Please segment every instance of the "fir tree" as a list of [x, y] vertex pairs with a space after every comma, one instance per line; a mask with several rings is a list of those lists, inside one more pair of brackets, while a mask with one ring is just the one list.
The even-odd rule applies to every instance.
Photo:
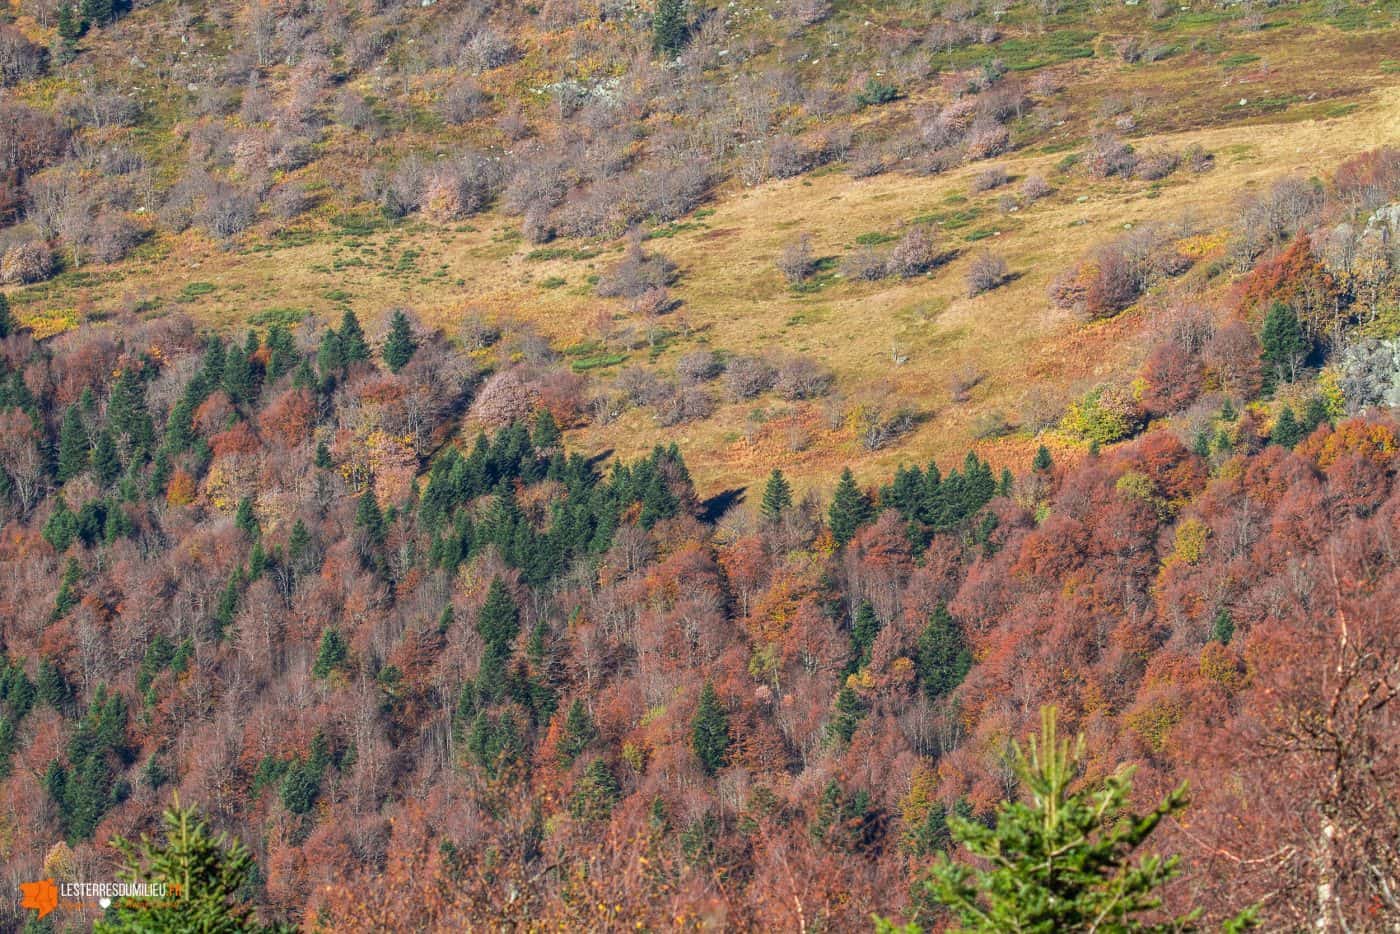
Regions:
[[576, 786], [569, 805], [571, 815], [578, 820], [598, 821], [607, 819], [621, 796], [621, 789], [604, 759], [596, 758], [589, 763]]
[[333, 463], [329, 448], [324, 441], [319, 441], [317, 445], [315, 453], [315, 466], [320, 469], [330, 469], [333, 465]]
[[69, 509], [64, 498], [60, 493], [55, 499], [55, 506], [49, 518], [42, 529], [42, 535], [59, 554], [66, 551], [78, 534], [77, 518]]
[[89, 467], [90, 451], [88, 435], [78, 405], [70, 405], [65, 411], [60, 427], [58, 450], [57, 478], [61, 484], [83, 473]]
[[916, 672], [926, 694], [931, 699], [936, 699], [949, 693], [960, 684], [971, 667], [972, 657], [960, 628], [943, 605], [939, 605], [932, 614], [928, 624], [918, 637], [915, 662]]
[[727, 763], [730, 740], [730, 732], [727, 712], [719, 700], [712, 683], [707, 681], [702, 690], [691, 727], [691, 746], [706, 773], [713, 775]]
[[255, 388], [255, 378], [252, 364], [249, 355], [235, 347], [230, 347], [226, 356], [222, 380], [222, 388], [235, 404], [246, 404], [253, 401]]
[[1032, 469], [1039, 473], [1046, 473], [1053, 467], [1053, 461], [1049, 448], [1042, 443], [1038, 448], [1032, 463]]
[[391, 318], [390, 330], [382, 350], [382, 358], [392, 373], [397, 373], [411, 360], [418, 346], [409, 320], [404, 311], [396, 309]]
[[114, 19], [114, 0], [81, 0], [82, 19], [86, 22], [99, 27], [107, 25]]
[[1208, 458], [1211, 453], [1211, 437], [1208, 431], [1202, 430], [1195, 435], [1192, 445], [1192, 452], [1202, 458]]
[[1313, 395], [1307, 402], [1301, 422], [1304, 437], [1311, 434], [1317, 427], [1325, 422], [1330, 423], [1330, 418], [1328, 413], [1326, 401], [1319, 395]]
[[563, 734], [558, 745], [559, 758], [562, 765], [568, 766], [598, 738], [597, 728], [581, 699], [575, 699], [569, 709], [563, 727]]
[[252, 499], [249, 495], [240, 499], [237, 506], [235, 516], [235, 526], [252, 540], [256, 540], [260, 535], [260, 526], [254, 509]]
[[873, 511], [871, 503], [865, 493], [859, 489], [854, 480], [851, 470], [847, 467], [843, 471], [833, 495], [833, 499], [828, 513], [829, 525], [834, 539], [838, 545], [844, 545], [850, 541], [861, 526], [870, 519]]
[[223, 934], [249, 934], [286, 930], [278, 926], [264, 927], [255, 921], [249, 895], [253, 890], [257, 867], [244, 844], [221, 833], [214, 837], [195, 809], [180, 807], [178, 794], [162, 817], [162, 840], [158, 842], [144, 835], [138, 844], [117, 836], [110, 842], [124, 860], [117, 879], [128, 882], [162, 883], [169, 888], [163, 898], [120, 898], [94, 925], [94, 934], [145, 934], [151, 932], [205, 931]]
[[1299, 423], [1291, 406], [1285, 406], [1280, 413], [1270, 434], [1270, 442], [1290, 449], [1296, 446], [1303, 437], [1302, 427]]
[[352, 310], [346, 309], [343, 315], [340, 328], [337, 334], [340, 344], [341, 358], [345, 367], [356, 362], [369, 360], [371, 355], [369, 346], [365, 338], [363, 330], [357, 317]]
[[853, 668], [858, 670], [869, 662], [870, 650], [882, 626], [871, 603], [867, 600], [859, 605], [852, 627], [852, 640], [854, 653]]
[[333, 671], [342, 667], [348, 659], [348, 646], [338, 629], [329, 626], [323, 633], [312, 669], [313, 677], [324, 680]]
[[57, 31], [60, 38], [66, 45], [70, 46], [86, 32], [86, 25], [76, 11], [71, 3], [65, 3], [59, 6], [57, 14]]
[[65, 712], [71, 700], [71, 689], [62, 672], [51, 659], [45, 658], [41, 660], [37, 674], [36, 687], [36, 695], [38, 700], [56, 711]]
[[686, 12], [686, 0], [656, 0], [652, 23], [653, 47], [656, 54], [674, 58], [684, 46], [688, 36], [688, 26]]
[[1290, 307], [1282, 303], [1274, 303], [1266, 315], [1261, 336], [1266, 383], [1271, 386], [1278, 382], [1292, 382], [1297, 378], [1298, 372], [1310, 349], [1296, 314]]
[[493, 579], [484, 602], [477, 616], [477, 629], [486, 645], [488, 652], [498, 656], [508, 655], [511, 645], [519, 631], [519, 613], [509, 589], [498, 576]]
[[561, 433], [556, 420], [552, 413], [546, 408], [540, 408], [536, 415], [531, 439], [535, 448], [542, 451], [549, 451], [560, 445], [561, 439]]
[[0, 293], [0, 339], [10, 336], [15, 331], [15, 324], [8, 301], [4, 293]]
[[858, 694], [848, 685], [843, 685], [836, 696], [833, 714], [828, 726], [829, 733], [834, 741], [844, 745], [849, 743], [865, 713], [865, 708]]
[[193, 415], [195, 407], [187, 391], [172, 407], [166, 425], [164, 441], [165, 447], [170, 453], [180, 453], [188, 450], [195, 437]]
[[343, 369], [346, 363], [343, 344], [338, 333], [332, 330], [327, 330], [322, 336], [316, 356], [316, 367], [322, 383], [332, 383]]
[[770, 522], [775, 522], [781, 517], [782, 512], [792, 506], [792, 492], [790, 484], [779, 469], [774, 468], [771, 473], [766, 485], [761, 503], [760, 510], [764, 519]]
[[[1128, 812], [1132, 772], [1128, 768], [1073, 789], [1084, 761], [1082, 737], [1073, 745], [1057, 738], [1054, 708], [1042, 709], [1042, 731], [1029, 742], [1029, 753], [1018, 744], [1013, 751], [1015, 772], [1030, 800], [1004, 802], [990, 824], [948, 817], [952, 837], [982, 861], [977, 866], [942, 855], [926, 885], [932, 898], [952, 912], [955, 930], [962, 932], [1048, 931], [1160, 931], [1189, 929], [1194, 917], [1160, 920], [1160, 888], [1178, 874], [1177, 857], [1133, 857], [1164, 820], [1186, 807], [1185, 786], [1169, 793], [1156, 808], [1142, 816]], [[920, 930], [916, 924], [898, 928], [880, 920], [879, 931], [912, 934]], [[1226, 931], [1243, 930], [1251, 911], [1227, 923]]]
[[122, 467], [114, 440], [109, 431], [103, 430], [97, 435], [97, 440], [92, 452], [92, 468], [95, 477], [102, 486], [108, 486], [121, 475]]
[[266, 378], [270, 384], [295, 367], [299, 361], [299, 357], [293, 336], [285, 327], [279, 324], [274, 324], [268, 328], [264, 343], [267, 349], [267, 361], [265, 366]]
[[366, 486], [358, 501], [355, 517], [355, 526], [363, 531], [371, 545], [376, 548], [382, 547], [387, 537], [387, 525], [376, 499], [372, 483]]
[[1217, 611], [1212, 624], [1211, 639], [1223, 645], [1228, 645], [1233, 637], [1235, 630], [1235, 624], [1232, 616], [1227, 608], [1222, 607]]

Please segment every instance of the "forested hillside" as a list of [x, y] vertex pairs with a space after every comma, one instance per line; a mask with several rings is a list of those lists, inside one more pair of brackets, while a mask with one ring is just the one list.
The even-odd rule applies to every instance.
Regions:
[[[21, 0], [0, 6], [0, 865], [0, 930], [812, 930], [1006, 930], [1017, 911], [1051, 929], [1099, 929], [1083, 917], [1219, 930], [1393, 931], [1400, 914], [1400, 538], [1400, 90], [1395, 3], [782, 2], [157, 2]], [[20, 886], [41, 880], [200, 879], [179, 904], [69, 902], [40, 920]], [[1082, 902], [1050, 870], [996, 862], [1082, 830], [1059, 854]]]
[[[948, 815], [985, 819], [1018, 789], [1007, 751], [1050, 703], [1087, 741], [1089, 779], [1133, 762], [1145, 801], [1189, 781], [1191, 807], [1160, 833], [1160, 844], [1186, 858], [1167, 905], [1218, 920], [1256, 903], [1270, 926], [1293, 927], [1320, 915], [1364, 929], [1393, 914], [1397, 828], [1393, 815], [1397, 633], [1400, 425], [1376, 403], [1394, 392], [1387, 343], [1358, 344], [1337, 379], [1312, 380], [1322, 334], [1302, 327], [1314, 308], [1344, 312], [1339, 291], [1318, 307], [1299, 297], [1331, 280], [1301, 236], [1244, 277], [1226, 321], [1180, 313], [1202, 338], [1163, 345], [1137, 380], [1140, 420], [1183, 411], [1131, 441], [1061, 459], [1048, 451], [1000, 473], [972, 452], [958, 461], [905, 466], [870, 488], [843, 473], [824, 496], [796, 494], [780, 470], [752, 489], [700, 497], [677, 447], [625, 462], [569, 452], [548, 398], [521, 392], [512, 374], [398, 318], [380, 347], [371, 346], [352, 311], [308, 346], [277, 324], [230, 343], [173, 314], [88, 325], [42, 342], [3, 317], [3, 675], [0, 732], [6, 862], [16, 882], [55, 869], [99, 877], [114, 859], [104, 843], [148, 829], [173, 789], [246, 842], [259, 868], [250, 896], [263, 917], [330, 929], [375, 928], [407, 902], [441, 923], [677, 924], [861, 928], [873, 913], [937, 922], [917, 880], [949, 842]], [[1384, 151], [1354, 162], [1327, 193], [1342, 201], [1359, 174], [1394, 194], [1394, 155]], [[1088, 432], [1127, 416], [1100, 400], [1079, 410]], [[508, 360], [531, 335], [502, 335], [493, 349]]]

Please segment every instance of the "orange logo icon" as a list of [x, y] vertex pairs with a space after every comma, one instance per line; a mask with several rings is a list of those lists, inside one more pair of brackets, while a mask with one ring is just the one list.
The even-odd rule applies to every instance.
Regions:
[[49, 878], [34, 883], [21, 883], [22, 900], [21, 907], [36, 909], [38, 913], [38, 918], [42, 919], [57, 907], [58, 901], [58, 889], [53, 879]]

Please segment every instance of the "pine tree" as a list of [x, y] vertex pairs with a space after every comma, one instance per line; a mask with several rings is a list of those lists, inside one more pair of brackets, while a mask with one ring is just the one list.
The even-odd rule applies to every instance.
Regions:
[[193, 420], [194, 404], [187, 391], [172, 407], [165, 427], [165, 447], [169, 452], [178, 453], [188, 450], [194, 439], [195, 435]]
[[1303, 437], [1303, 430], [1297, 419], [1291, 406], [1285, 406], [1280, 413], [1270, 434], [1270, 442], [1290, 449], [1296, 446]]
[[881, 628], [880, 622], [871, 603], [867, 599], [859, 605], [852, 627], [852, 641], [854, 650], [853, 669], [859, 669], [869, 662], [871, 648]]
[[531, 440], [535, 448], [542, 451], [549, 451], [560, 445], [562, 435], [556, 420], [552, 413], [547, 408], [541, 408], [536, 415]]
[[621, 796], [621, 789], [604, 759], [598, 758], [589, 763], [579, 781], [570, 800], [570, 813], [575, 819], [595, 821], [607, 819]]
[[519, 631], [519, 612], [509, 589], [501, 578], [493, 578], [484, 602], [477, 616], [477, 629], [486, 645], [488, 653], [498, 656], [509, 655], [511, 645]]
[[332, 330], [327, 330], [322, 336], [316, 356], [316, 367], [322, 383], [332, 383], [343, 369], [346, 363], [343, 343], [338, 333]]
[[960, 628], [944, 606], [940, 604], [932, 614], [928, 624], [918, 637], [915, 662], [916, 673], [929, 699], [936, 699], [949, 693], [960, 684], [971, 667], [972, 657]]
[[78, 15], [71, 3], [64, 3], [59, 8], [57, 14], [57, 31], [60, 38], [65, 44], [70, 45], [83, 35], [86, 30], [86, 25]]
[[[1189, 929], [1194, 916], [1160, 921], [1160, 888], [1179, 873], [1177, 858], [1152, 855], [1134, 861], [1133, 856], [1165, 819], [1186, 807], [1185, 786], [1169, 793], [1155, 809], [1141, 816], [1128, 811], [1132, 770], [1126, 769], [1071, 790], [1080, 774], [1084, 756], [1082, 735], [1074, 745], [1057, 739], [1055, 709], [1043, 708], [1041, 735], [1031, 738], [1028, 752], [1017, 743], [1013, 752], [1015, 773], [1029, 793], [1029, 801], [1003, 802], [993, 823], [947, 818], [954, 839], [986, 863], [976, 866], [942, 855], [926, 885], [932, 898], [950, 911], [958, 932], [1053, 931], [1161, 931]], [[918, 932], [917, 924], [898, 928], [883, 920], [876, 927], [883, 932]], [[1243, 930], [1249, 911], [1228, 924], [1226, 930]]]
[[41, 660], [37, 674], [36, 687], [36, 695], [38, 700], [56, 711], [65, 712], [72, 697], [71, 689], [62, 672], [51, 659], [45, 658]]
[[838, 545], [844, 545], [852, 539], [862, 524], [869, 520], [873, 511], [871, 503], [865, 493], [859, 489], [855, 482], [851, 471], [848, 466], [843, 471], [834, 493], [828, 515], [829, 525], [834, 539]]
[[333, 465], [333, 461], [328, 446], [323, 440], [317, 443], [314, 462], [316, 467], [320, 469], [330, 469]]
[[255, 390], [255, 376], [250, 356], [236, 347], [230, 347], [226, 356], [221, 386], [235, 404], [246, 404], [253, 401]]
[[1278, 382], [1293, 382], [1297, 377], [1298, 371], [1310, 349], [1296, 314], [1290, 307], [1282, 303], [1274, 303], [1266, 315], [1261, 336], [1262, 354], [1266, 369], [1266, 383], [1271, 386]]
[[355, 517], [355, 526], [363, 531], [373, 547], [382, 547], [387, 537], [387, 525], [376, 499], [372, 483], [366, 486], [358, 501]]
[[1202, 458], [1208, 458], [1211, 453], [1211, 437], [1208, 431], [1203, 430], [1196, 433], [1192, 446], [1192, 452]]
[[294, 338], [286, 328], [278, 323], [269, 327], [264, 342], [267, 349], [267, 358], [265, 366], [266, 379], [270, 384], [295, 367], [299, 358]]
[[66, 482], [88, 469], [90, 454], [89, 440], [78, 405], [70, 405], [65, 411], [60, 427], [58, 450], [57, 477], [60, 483]]
[[1326, 401], [1319, 395], [1314, 395], [1308, 399], [1301, 422], [1304, 436], [1310, 435], [1317, 427], [1325, 422], [1330, 423], [1330, 418], [1328, 413]]
[[371, 352], [359, 320], [352, 310], [345, 309], [338, 334], [343, 365], [348, 366], [353, 363], [370, 360]]
[[15, 323], [9, 305], [8, 300], [4, 294], [0, 292], [0, 339], [7, 337], [15, 330]]
[[792, 506], [792, 492], [790, 484], [779, 469], [774, 468], [771, 473], [766, 485], [761, 503], [760, 510], [764, 519], [770, 522], [775, 522], [781, 517], [782, 512]]
[[260, 526], [254, 509], [252, 499], [249, 495], [240, 499], [236, 508], [235, 521], [235, 526], [252, 540], [256, 540], [260, 535]]
[[675, 58], [684, 46], [688, 37], [688, 27], [686, 11], [686, 0], [656, 0], [652, 23], [653, 37], [653, 47], [656, 54]]
[[97, 440], [92, 452], [92, 468], [95, 477], [102, 486], [108, 486], [121, 475], [122, 467], [114, 440], [109, 431], [103, 430], [98, 435]]
[[848, 685], [843, 685], [836, 696], [833, 715], [828, 725], [829, 733], [833, 740], [843, 745], [849, 743], [865, 713], [865, 708], [858, 694]]
[[719, 700], [712, 683], [707, 681], [703, 687], [692, 723], [691, 736], [691, 746], [706, 773], [712, 775], [727, 764], [729, 744], [731, 739], [727, 712]]
[[418, 346], [409, 320], [404, 311], [396, 309], [391, 318], [391, 326], [382, 351], [382, 358], [392, 373], [397, 373], [411, 360]]
[[1038, 448], [1032, 463], [1032, 469], [1037, 472], [1042, 473], [1048, 472], [1053, 467], [1053, 461], [1049, 448], [1042, 443]]
[[114, 0], [81, 0], [81, 9], [82, 17], [86, 22], [99, 27], [107, 25], [114, 19]]
[[559, 758], [562, 765], [568, 766], [598, 738], [598, 730], [581, 699], [575, 699], [569, 709], [563, 727], [563, 734], [558, 745]]
[[51, 619], [56, 621], [67, 615], [78, 604], [78, 585], [81, 574], [81, 569], [76, 559], [70, 557], [66, 564], [55, 599], [55, 604], [51, 614]]
[[342, 667], [348, 659], [348, 646], [338, 629], [330, 627], [324, 631], [312, 669], [312, 675], [318, 679], [325, 679], [333, 671]]
[[66, 551], [76, 537], [78, 530], [77, 518], [68, 507], [64, 497], [60, 494], [55, 499], [55, 506], [42, 530], [43, 537], [59, 553]]
[[282, 931], [279, 926], [260, 926], [254, 919], [249, 893], [253, 891], [257, 868], [244, 844], [223, 834], [211, 835], [205, 822], [193, 808], [181, 808], [177, 794], [162, 818], [163, 841], [157, 842], [144, 835], [138, 844], [116, 836], [111, 842], [125, 863], [117, 874], [121, 881], [165, 884], [167, 891], [164, 897], [119, 899], [94, 925], [94, 934], [136, 934], [196, 931], [241, 934]]
[[1212, 626], [1211, 639], [1223, 645], [1228, 645], [1233, 637], [1235, 630], [1235, 624], [1232, 616], [1227, 608], [1221, 607], [1215, 615]]

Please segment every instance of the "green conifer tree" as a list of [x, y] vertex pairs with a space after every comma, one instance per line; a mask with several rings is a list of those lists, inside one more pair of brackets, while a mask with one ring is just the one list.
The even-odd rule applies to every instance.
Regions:
[[200, 931], [212, 934], [247, 934], [289, 932], [289, 927], [259, 925], [254, 919], [250, 894], [254, 889], [257, 868], [244, 844], [221, 833], [213, 836], [201, 816], [192, 808], [182, 808], [177, 794], [162, 818], [162, 841], [143, 835], [138, 844], [117, 836], [111, 842], [124, 861], [117, 874], [120, 881], [164, 884], [168, 888], [164, 897], [118, 899], [94, 925], [94, 934], [174, 934], [178, 932]]
[[569, 766], [598, 738], [598, 732], [593, 720], [581, 699], [575, 699], [570, 706], [563, 727], [563, 733], [558, 746], [559, 759], [562, 765]]
[[859, 605], [852, 627], [853, 659], [853, 668], [858, 669], [869, 663], [870, 651], [881, 628], [880, 622], [871, 603], [867, 599]]
[[323, 680], [332, 672], [342, 667], [348, 659], [348, 647], [343, 637], [336, 627], [328, 627], [323, 633], [312, 669], [313, 676]]
[[928, 624], [918, 637], [915, 661], [916, 674], [927, 696], [932, 700], [944, 696], [960, 685], [972, 665], [972, 656], [960, 628], [944, 606], [940, 604], [932, 614]]
[[589, 763], [579, 781], [570, 800], [570, 812], [573, 817], [580, 820], [598, 821], [607, 819], [621, 796], [620, 786], [603, 759], [597, 758]]
[[392, 314], [390, 329], [382, 351], [382, 358], [392, 373], [398, 373], [412, 358], [417, 348], [417, 343], [413, 333], [412, 326], [404, 310], [397, 310]]
[[115, 442], [110, 432], [103, 430], [98, 434], [96, 443], [92, 452], [92, 467], [94, 476], [102, 486], [107, 487], [116, 480], [122, 473], [122, 466]]
[[843, 745], [849, 743], [865, 713], [865, 707], [856, 691], [849, 684], [841, 686], [834, 703], [834, 711], [828, 725], [829, 733], [833, 741]]
[[511, 645], [519, 631], [519, 614], [514, 598], [503, 580], [498, 577], [493, 579], [477, 618], [477, 629], [486, 645], [488, 653], [498, 656], [509, 655]]
[[1302, 427], [1299, 423], [1291, 406], [1285, 406], [1280, 413], [1270, 434], [1270, 442], [1290, 449], [1296, 446], [1304, 436]]
[[770, 522], [776, 522], [781, 516], [784, 511], [792, 506], [792, 491], [789, 483], [784, 476], [781, 470], [774, 468], [771, 473], [766, 485], [760, 507], [760, 512], [764, 519]]
[[1265, 318], [1260, 340], [1262, 346], [1266, 385], [1271, 386], [1279, 382], [1291, 382], [1295, 380], [1310, 348], [1296, 314], [1289, 306], [1277, 302], [1272, 305]]
[[[1084, 759], [1082, 737], [1073, 745], [1057, 738], [1054, 708], [1044, 708], [1040, 736], [1031, 738], [1028, 751], [1017, 744], [1013, 749], [1015, 771], [1030, 800], [1003, 802], [994, 821], [986, 823], [948, 817], [952, 836], [980, 861], [975, 865], [941, 855], [927, 884], [932, 899], [952, 912], [954, 932], [1059, 931], [1175, 931], [1192, 929], [1194, 915], [1174, 919], [1161, 916], [1161, 888], [1179, 873], [1178, 857], [1134, 856], [1165, 819], [1186, 807], [1185, 786], [1169, 793], [1153, 810], [1141, 815], [1130, 812], [1131, 768], [1075, 787]], [[915, 924], [899, 927], [880, 920], [877, 931], [913, 934], [921, 929]], [[1226, 931], [1240, 931], [1249, 926], [1251, 911], [1227, 922]]]
[[847, 467], [843, 471], [834, 493], [828, 516], [829, 525], [834, 539], [838, 545], [844, 545], [850, 541], [861, 526], [871, 518], [873, 509], [868, 497], [856, 484], [851, 470]]
[[346, 309], [343, 315], [340, 328], [337, 334], [339, 339], [343, 364], [347, 366], [356, 362], [369, 360], [371, 355], [369, 346], [358, 318], [352, 310]]
[[688, 37], [687, 6], [686, 0], [656, 0], [652, 21], [653, 49], [656, 54], [674, 58], [684, 46]]
[[1211, 639], [1223, 645], [1228, 645], [1233, 637], [1235, 630], [1235, 624], [1232, 616], [1227, 608], [1222, 607], [1217, 611], [1212, 624]]
[[712, 683], [707, 681], [702, 690], [691, 727], [691, 746], [706, 773], [712, 775], [727, 764], [729, 746], [731, 741], [728, 714], [718, 697]]
[[15, 322], [8, 301], [4, 293], [0, 293], [0, 339], [10, 336], [15, 331]]
[[60, 427], [57, 462], [57, 477], [60, 483], [66, 482], [88, 469], [90, 457], [90, 448], [88, 435], [78, 405], [70, 405], [65, 411]]
[[376, 499], [372, 484], [368, 484], [358, 500], [355, 518], [355, 526], [363, 531], [374, 548], [382, 547], [387, 537], [387, 525]]
[[1049, 471], [1053, 465], [1053, 461], [1049, 448], [1042, 443], [1038, 448], [1032, 463], [1032, 469], [1039, 473], [1044, 473]]

